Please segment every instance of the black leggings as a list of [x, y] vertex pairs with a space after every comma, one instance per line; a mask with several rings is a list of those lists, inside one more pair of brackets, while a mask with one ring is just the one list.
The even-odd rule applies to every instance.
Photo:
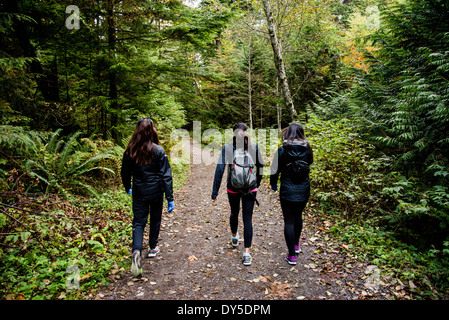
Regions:
[[237, 233], [238, 227], [238, 219], [240, 208], [240, 199], [242, 199], [242, 212], [244, 231], [244, 248], [250, 248], [251, 246], [253, 234], [252, 219], [253, 211], [254, 207], [255, 199], [257, 192], [253, 192], [250, 194], [243, 195], [239, 193], [232, 193], [228, 192], [228, 197], [231, 209], [230, 222], [231, 231], [233, 234]]
[[280, 201], [283, 214], [284, 218], [284, 233], [285, 239], [288, 249], [289, 255], [295, 255], [294, 246], [299, 243], [300, 236], [302, 231], [303, 225], [302, 213], [308, 201], [300, 202], [292, 202], [281, 198]]
[[149, 248], [153, 249], [157, 246], [160, 229], [163, 206], [163, 196], [159, 197], [154, 199], [144, 199], [133, 197], [133, 211], [134, 217], [132, 222], [133, 232], [133, 237], [132, 250], [142, 250], [144, 230], [150, 215], [149, 247]]

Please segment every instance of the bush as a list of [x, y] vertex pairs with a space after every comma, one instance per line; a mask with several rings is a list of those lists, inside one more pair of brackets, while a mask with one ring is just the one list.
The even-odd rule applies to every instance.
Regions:
[[373, 205], [379, 207], [381, 200], [378, 195], [385, 182], [383, 178], [385, 170], [392, 160], [387, 157], [376, 155], [373, 146], [363, 140], [352, 122], [346, 119], [323, 121], [312, 115], [306, 129], [308, 138], [314, 153], [314, 162], [311, 168], [311, 176], [312, 196], [313, 200], [319, 202], [321, 206], [331, 213], [337, 213], [345, 219], [362, 220], [373, 214]]

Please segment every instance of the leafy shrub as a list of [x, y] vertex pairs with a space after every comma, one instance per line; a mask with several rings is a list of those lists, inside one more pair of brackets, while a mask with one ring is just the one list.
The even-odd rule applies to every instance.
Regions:
[[381, 157], [375, 155], [374, 146], [364, 141], [353, 124], [347, 119], [323, 121], [312, 115], [306, 129], [308, 138], [314, 153], [314, 162], [311, 168], [311, 183], [313, 200], [318, 201], [329, 213], [336, 213], [346, 219], [362, 220], [372, 214], [372, 207], [380, 202], [379, 193], [384, 184], [383, 178], [385, 169], [391, 161], [387, 156]]

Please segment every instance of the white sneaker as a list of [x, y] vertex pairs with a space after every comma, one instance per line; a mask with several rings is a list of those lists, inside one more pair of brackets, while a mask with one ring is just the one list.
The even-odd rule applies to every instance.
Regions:
[[157, 247], [153, 249], [149, 249], [148, 252], [148, 256], [149, 258], [156, 257], [156, 256], [160, 251], [159, 247]]
[[234, 248], [238, 246], [239, 240], [239, 235], [237, 232], [236, 237], [233, 237], [231, 234], [231, 244]]
[[251, 265], [252, 259], [251, 255], [248, 253], [244, 253], [242, 259], [243, 265], [247, 266]]
[[139, 250], [134, 250], [132, 255], [132, 259], [131, 272], [134, 277], [137, 277], [143, 273], [143, 270], [141, 266], [141, 254]]

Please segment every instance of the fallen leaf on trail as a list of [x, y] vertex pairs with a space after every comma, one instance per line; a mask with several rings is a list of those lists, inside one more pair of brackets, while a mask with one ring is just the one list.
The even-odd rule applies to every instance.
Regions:
[[264, 283], [266, 283], [269, 279], [271, 282], [271, 277], [267, 276], [258, 276], [260, 277], [250, 280], [246, 280], [249, 282], [257, 283], [261, 281]]
[[84, 276], [80, 278], [79, 277], [79, 281], [85, 280], [85, 279], [89, 278], [92, 274], [92, 272], [87, 273], [85, 276]]
[[269, 276], [260, 276], [258, 279], [263, 282], [266, 283], [269, 279], [271, 282], [271, 277]]
[[283, 284], [277, 281], [275, 281], [269, 285], [266, 289], [266, 292], [268, 289], [269, 293], [268, 296], [277, 297], [286, 297], [292, 294], [293, 293], [288, 283]]

